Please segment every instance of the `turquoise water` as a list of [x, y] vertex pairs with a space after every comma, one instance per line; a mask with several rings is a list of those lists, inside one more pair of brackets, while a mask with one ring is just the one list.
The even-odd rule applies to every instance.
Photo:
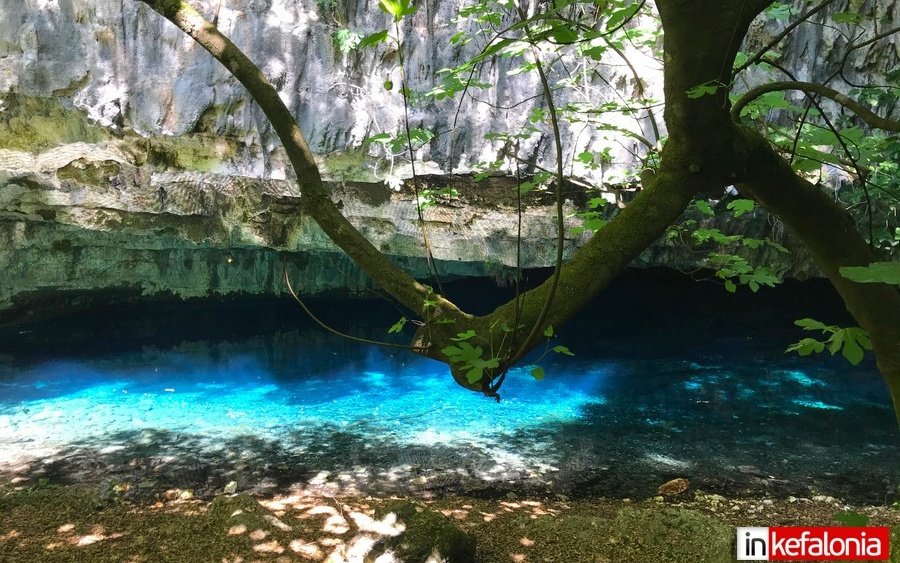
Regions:
[[[671, 289], [649, 283], [636, 315], [602, 322], [621, 313], [616, 292], [562, 331], [560, 338], [577, 356], [544, 358], [548, 378], [538, 383], [523, 368], [510, 371], [500, 404], [457, 388], [442, 364], [397, 351], [356, 345], [311, 329], [283, 301], [200, 305], [94, 318], [32, 326], [4, 337], [9, 352], [0, 362], [0, 475], [107, 486], [125, 482], [135, 484], [127, 494], [146, 501], [170, 487], [191, 488], [200, 496], [216, 494], [233, 480], [239, 490], [263, 492], [292, 488], [327, 494], [385, 493], [499, 495], [509, 493], [644, 497], [669, 478], [686, 477], [703, 490], [734, 495], [775, 496], [824, 494], [877, 505], [895, 499], [900, 485], [900, 442], [883, 383], [870, 364], [855, 368], [835, 360], [793, 358], [782, 353], [794, 332], [774, 329], [762, 340], [754, 323], [769, 310], [771, 323], [790, 328], [785, 304], [798, 301], [788, 291], [755, 301], [720, 301], [717, 295], [694, 307], [698, 318], [686, 320], [681, 310], [655, 315]], [[374, 302], [319, 304], [356, 333], [383, 336], [395, 313]], [[747, 326], [735, 321], [724, 332], [704, 311], [750, 317]]]

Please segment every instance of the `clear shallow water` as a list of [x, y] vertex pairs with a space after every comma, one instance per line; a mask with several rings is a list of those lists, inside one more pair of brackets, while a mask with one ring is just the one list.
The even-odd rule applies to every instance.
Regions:
[[[791, 340], [789, 303], [804, 307], [789, 290], [743, 302], [701, 292], [692, 317], [662, 313], [671, 282], [644, 281], [642, 298], [624, 318], [616, 292], [562, 332], [561, 339], [577, 356], [544, 358], [548, 378], [537, 383], [522, 368], [509, 373], [500, 404], [457, 388], [442, 364], [401, 352], [358, 346], [304, 327], [294, 311], [283, 317], [284, 302], [200, 306], [135, 313], [130, 320], [99, 318], [31, 327], [0, 340], [12, 351], [0, 364], [0, 474], [108, 486], [125, 481], [135, 485], [128, 494], [147, 499], [170, 487], [191, 488], [201, 495], [214, 494], [232, 480], [243, 490], [263, 492], [292, 486], [328, 494], [407, 492], [494, 495], [510, 492], [646, 497], [668, 478], [685, 477], [704, 490], [735, 495], [828, 495], [877, 504], [895, 499], [900, 481], [900, 440], [883, 383], [870, 364], [855, 369], [838, 361], [787, 357], [781, 352]], [[353, 311], [366, 310], [348, 329], [381, 335], [396, 314], [375, 304], [356, 302]], [[774, 329], [762, 339], [753, 323], [767, 312]], [[745, 314], [752, 318], [717, 328], [719, 317]], [[345, 322], [349, 317], [341, 304], [325, 306]]]

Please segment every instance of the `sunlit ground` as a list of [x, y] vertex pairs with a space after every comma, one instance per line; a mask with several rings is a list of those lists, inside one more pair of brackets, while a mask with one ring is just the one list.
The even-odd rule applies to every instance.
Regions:
[[[212, 502], [164, 500], [138, 508], [131, 504], [103, 501], [94, 494], [76, 489], [40, 486], [0, 495], [0, 557], [11, 562], [89, 561], [93, 563], [148, 563], [158, 561], [219, 561], [245, 563], [252, 561], [321, 561], [336, 563], [423, 561], [425, 557], [406, 558], [394, 551], [403, 538], [421, 529], [412, 514], [425, 510], [448, 526], [463, 530], [475, 541], [476, 561], [519, 563], [550, 561], [616, 563], [669, 563], [730, 561], [733, 556], [734, 525], [764, 526], [773, 524], [829, 525], [840, 505], [831, 500], [729, 500], [713, 495], [698, 495], [692, 498], [625, 502], [621, 500], [493, 500], [454, 498], [428, 500], [412, 505], [404, 500], [321, 497], [294, 491], [259, 500], [244, 496], [219, 496]], [[874, 525], [892, 525], [900, 538], [900, 513], [891, 507], [853, 507]]]

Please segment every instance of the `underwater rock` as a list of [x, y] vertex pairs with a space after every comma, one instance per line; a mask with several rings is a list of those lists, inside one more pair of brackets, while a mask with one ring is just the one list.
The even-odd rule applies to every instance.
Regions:
[[671, 496], [683, 493], [689, 488], [690, 482], [684, 478], [676, 478], [661, 485], [658, 489], [658, 494], [665, 496]]
[[474, 537], [460, 528], [448, 518], [421, 505], [410, 501], [398, 501], [385, 504], [376, 511], [376, 518], [383, 518], [391, 514], [396, 515], [397, 521], [406, 527], [405, 531], [397, 536], [384, 538], [376, 544], [367, 561], [374, 561], [379, 555], [389, 552], [399, 561], [406, 563], [424, 563], [428, 561], [443, 561], [447, 563], [474, 563], [476, 545]]

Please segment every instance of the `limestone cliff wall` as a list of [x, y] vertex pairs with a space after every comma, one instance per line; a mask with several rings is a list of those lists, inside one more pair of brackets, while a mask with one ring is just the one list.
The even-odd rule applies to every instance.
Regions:
[[[366, 286], [367, 278], [347, 262], [300, 209], [296, 183], [269, 125], [241, 88], [211, 57], [168, 23], [136, 0], [5, 0], [0, 3], [0, 311], [20, 310], [53, 293], [121, 290], [137, 295], [169, 293], [184, 297], [234, 293], [279, 293], [282, 267], [287, 263], [308, 292]], [[334, 0], [197, 0], [192, 1], [264, 69], [300, 122], [332, 179], [376, 181], [385, 175], [390, 161], [360, 145], [367, 135], [398, 129], [403, 111], [398, 89], [385, 89], [385, 79], [400, 84], [395, 52], [341, 53], [331, 35], [344, 27], [364, 35], [389, 25], [373, 2]], [[462, 106], [456, 130], [449, 130], [457, 109], [454, 101], [426, 101], [412, 107], [412, 123], [433, 130], [437, 137], [418, 153], [424, 172], [462, 171], [482, 158], [493, 158], [498, 146], [483, 142], [484, 133], [518, 128], [533, 107], [543, 104], [533, 75], [508, 76], [508, 59], [486, 65], [480, 78], [495, 85]], [[443, 274], [506, 276], [515, 259], [517, 219], [511, 209], [476, 193], [426, 210], [427, 227]], [[331, 187], [344, 212], [377, 246], [421, 276], [426, 273], [412, 194], [375, 184], [338, 182]], [[460, 2], [424, 1], [402, 30], [411, 88], [424, 91], [437, 83], [435, 71], [465, 59], [478, 44], [458, 48], [449, 41]], [[837, 64], [827, 47], [837, 53], [844, 39], [833, 27], [801, 26], [782, 51], [803, 80], [823, 77]], [[548, 207], [537, 198], [524, 215], [523, 267], [550, 266], [555, 230]], [[896, 68], [900, 53], [896, 37], [854, 52], [846, 68], [847, 78], [860, 81]], [[636, 263], [695, 269], [700, 257], [664, 241], [647, 251]], [[761, 213], [756, 221], [728, 227], [790, 244], [791, 240]], [[900, 2], [882, 0], [851, 3], [881, 20], [900, 21]], [[782, 274], [804, 277], [817, 274], [802, 251], [774, 265]], [[747, 48], [759, 45], [778, 32], [782, 23], [759, 23]], [[660, 75], [648, 60], [642, 74], [649, 95], [660, 95]], [[622, 89], [635, 88], [633, 77], [619, 64], [606, 79]], [[588, 147], [598, 139], [583, 131], [565, 131], [567, 147]], [[547, 163], [549, 142], [538, 134], [527, 145], [535, 160]], [[629, 166], [627, 145], [614, 152], [613, 167]], [[598, 102], [616, 94], [596, 84], [593, 91]], [[569, 251], [584, 241], [583, 237], [569, 237]], [[503, 108], [531, 97], [535, 98], [508, 110]], [[630, 117], [617, 125], [637, 127]], [[653, 136], [644, 119], [641, 132]]]

